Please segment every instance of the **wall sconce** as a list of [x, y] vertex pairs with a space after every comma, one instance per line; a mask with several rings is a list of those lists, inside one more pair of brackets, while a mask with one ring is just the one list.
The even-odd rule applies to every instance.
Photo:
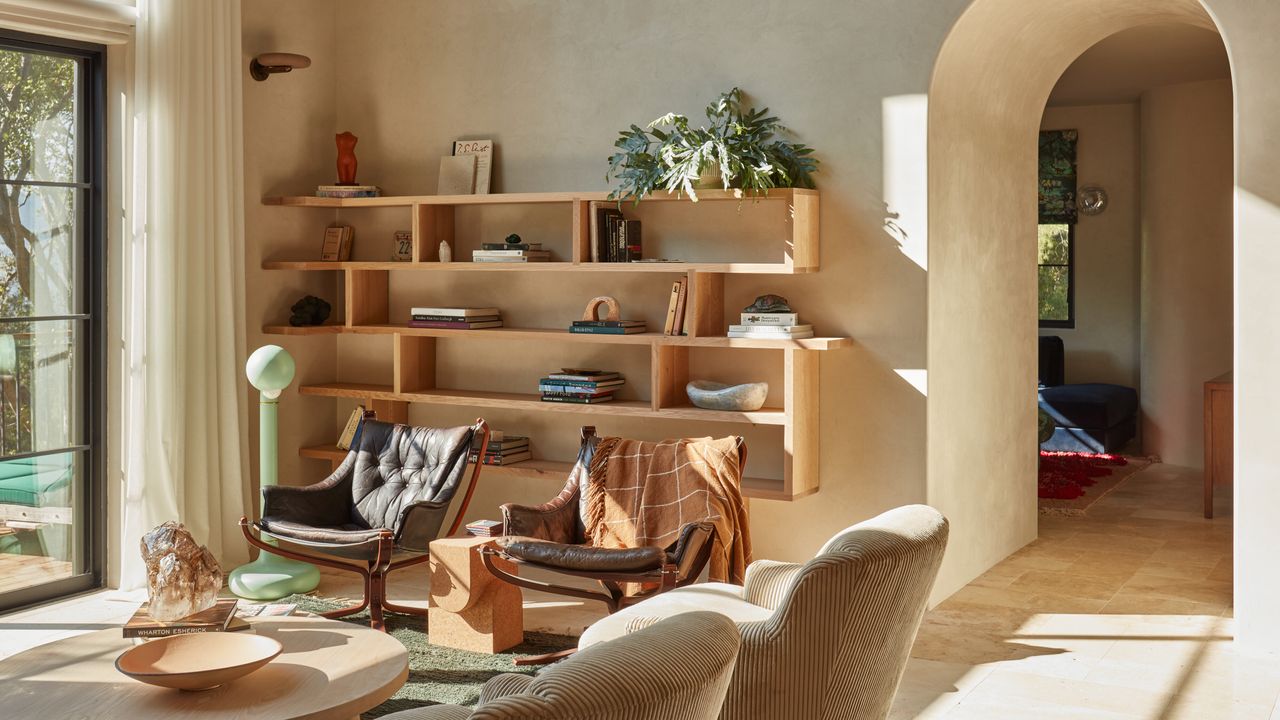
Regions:
[[262, 53], [250, 61], [250, 73], [252, 78], [258, 81], [264, 81], [272, 74], [290, 72], [294, 69], [300, 69], [309, 67], [312, 61], [307, 56], [291, 53]]

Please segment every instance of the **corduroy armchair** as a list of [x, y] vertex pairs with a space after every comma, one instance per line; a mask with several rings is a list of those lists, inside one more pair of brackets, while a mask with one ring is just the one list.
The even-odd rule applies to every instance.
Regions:
[[692, 610], [713, 610], [735, 621], [744, 642], [721, 716], [721, 720], [869, 720], [887, 717], [945, 550], [948, 533], [947, 519], [930, 507], [917, 505], [898, 508], [844, 530], [828, 541], [813, 559], [803, 564], [757, 561], [748, 568], [743, 586], [709, 583], [679, 588], [628, 607], [593, 624], [582, 636], [579, 647], [585, 649]]
[[490, 679], [482, 689], [479, 706], [473, 709], [452, 705], [437, 705], [391, 714], [383, 720], [691, 720], [714, 720], [719, 715], [741, 642], [735, 625], [720, 613], [694, 612], [671, 618], [612, 641], [599, 644], [539, 673], [536, 677], [517, 674], [503, 674]]

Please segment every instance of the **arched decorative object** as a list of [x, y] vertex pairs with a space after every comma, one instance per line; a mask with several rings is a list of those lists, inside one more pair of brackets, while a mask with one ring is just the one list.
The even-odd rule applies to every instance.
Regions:
[[[621, 320], [620, 305], [615, 298], [608, 296], [599, 296], [589, 301], [583, 313], [582, 321], [617, 321]], [[607, 308], [607, 316], [602, 318], [598, 317], [599, 307], [603, 303]]]

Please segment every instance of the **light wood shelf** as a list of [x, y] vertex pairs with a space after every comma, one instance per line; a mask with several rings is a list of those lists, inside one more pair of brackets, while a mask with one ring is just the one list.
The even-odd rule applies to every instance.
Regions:
[[[264, 205], [299, 207], [343, 208], [406, 207], [417, 205], [456, 206], [473, 205], [535, 204], [609, 201], [608, 192], [567, 192], [503, 193], [460, 195], [434, 195], [388, 196], [372, 198], [324, 198], [312, 196], [266, 196], [262, 201]], [[798, 198], [817, 198], [817, 191], [797, 188], [780, 188], [771, 190], [764, 196], [749, 196], [733, 190], [728, 191], [710, 189], [697, 191], [699, 201], [735, 201], [748, 203], [785, 201], [793, 202]], [[640, 202], [690, 201], [689, 197], [667, 193], [654, 193]], [[629, 200], [623, 202], [623, 207], [632, 204]]]
[[634, 263], [550, 262], [518, 263], [491, 263], [464, 261], [446, 263], [434, 262], [386, 262], [360, 261], [332, 262], [312, 260], [267, 260], [261, 266], [267, 270], [327, 271], [350, 270], [434, 272], [592, 272], [619, 273], [654, 273], [683, 274], [691, 271], [709, 273], [742, 274], [803, 274], [814, 270], [810, 268], [798, 268], [782, 263], [733, 263], [711, 262]]
[[[487, 480], [495, 477], [502, 478], [517, 478], [553, 480], [559, 482], [565, 481], [573, 466], [571, 462], [532, 459], [510, 465], [485, 465], [481, 472], [481, 480]], [[746, 497], [758, 499], [790, 500], [797, 496], [784, 495], [778, 480], [747, 477], [742, 479], [742, 490]], [[332, 445], [301, 447], [298, 452], [301, 457], [328, 461], [331, 468], [336, 468], [346, 457], [349, 452]], [[816, 492], [816, 488], [807, 493]]]
[[[778, 238], [775, 262], [592, 263], [590, 236], [591, 203], [608, 200], [605, 192], [569, 192], [333, 199], [304, 196], [263, 198], [264, 204], [284, 207], [346, 209], [375, 208], [407, 208], [412, 232], [412, 260], [405, 262], [329, 261], [276, 259], [262, 262], [263, 269], [341, 273], [343, 323], [299, 328], [282, 325], [265, 325], [264, 334], [297, 336], [344, 334], [391, 335], [393, 362], [392, 385], [337, 383], [303, 385], [298, 391], [305, 395], [361, 400], [383, 420], [407, 423], [410, 403], [545, 412], [592, 417], [622, 417], [782, 427], [783, 478], [744, 478], [744, 494], [759, 499], [792, 500], [818, 491], [819, 362], [822, 352], [852, 346], [850, 337], [821, 337], [793, 340], [725, 337], [725, 276], [742, 274], [763, 275], [811, 273], [819, 269], [819, 194], [813, 190], [778, 189], [761, 198], [742, 197], [732, 191], [699, 191], [700, 202], [766, 203], [786, 215], [784, 236]], [[669, 336], [654, 332], [628, 335], [573, 334], [562, 328], [507, 328], [479, 330], [416, 328], [392, 324], [389, 312], [391, 273], [398, 272], [649, 273], [685, 275], [688, 284], [685, 335]], [[452, 338], [649, 346], [651, 399], [644, 401], [614, 401], [594, 405], [542, 402], [539, 395], [437, 388], [437, 340]], [[440, 241], [455, 242], [455, 209], [459, 206], [561, 204], [571, 213], [570, 257], [559, 262], [531, 263], [436, 262]], [[750, 412], [713, 411], [690, 406], [686, 393], [691, 348], [766, 349], [784, 353], [783, 405]], [[543, 460], [486, 468], [485, 473], [567, 473], [568, 463]], [[688, 201], [688, 198], [666, 195], [650, 196], [640, 203]], [[334, 459], [321, 448], [302, 448], [303, 456]]]
[[571, 342], [593, 344], [650, 345], [763, 349], [784, 349], [831, 350], [852, 346], [852, 339], [839, 337], [816, 337], [792, 340], [757, 338], [730, 338], [726, 336], [672, 336], [651, 332], [622, 335], [573, 333], [563, 329], [495, 328], [474, 330], [435, 328], [421, 328], [387, 324], [352, 326], [327, 324], [318, 326], [267, 325], [263, 327], [263, 333], [273, 335], [312, 335], [345, 334], [400, 335], [426, 337], [498, 340]]
[[415, 404], [444, 405], [626, 417], [713, 422], [739, 423], [755, 425], [783, 425], [786, 421], [786, 412], [780, 408], [764, 408], [752, 412], [709, 410], [686, 405], [653, 409], [651, 401], [625, 401], [617, 400], [596, 404], [543, 402], [538, 394], [508, 393], [444, 389], [432, 389], [409, 392], [396, 392], [393, 386], [349, 383], [326, 383], [299, 386], [299, 394], [371, 401], [379, 400]]

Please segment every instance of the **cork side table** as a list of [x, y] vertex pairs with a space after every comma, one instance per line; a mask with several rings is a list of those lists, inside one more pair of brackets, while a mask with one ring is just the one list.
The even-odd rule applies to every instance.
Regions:
[[[430, 543], [430, 586], [428, 620], [429, 640], [434, 645], [485, 653], [498, 653], [523, 642], [523, 609], [521, 592], [518, 588], [494, 578], [484, 567], [479, 552], [480, 547], [492, 542], [491, 538], [459, 537], [439, 539]], [[495, 559], [505, 571], [516, 573], [515, 565], [501, 559]]]

